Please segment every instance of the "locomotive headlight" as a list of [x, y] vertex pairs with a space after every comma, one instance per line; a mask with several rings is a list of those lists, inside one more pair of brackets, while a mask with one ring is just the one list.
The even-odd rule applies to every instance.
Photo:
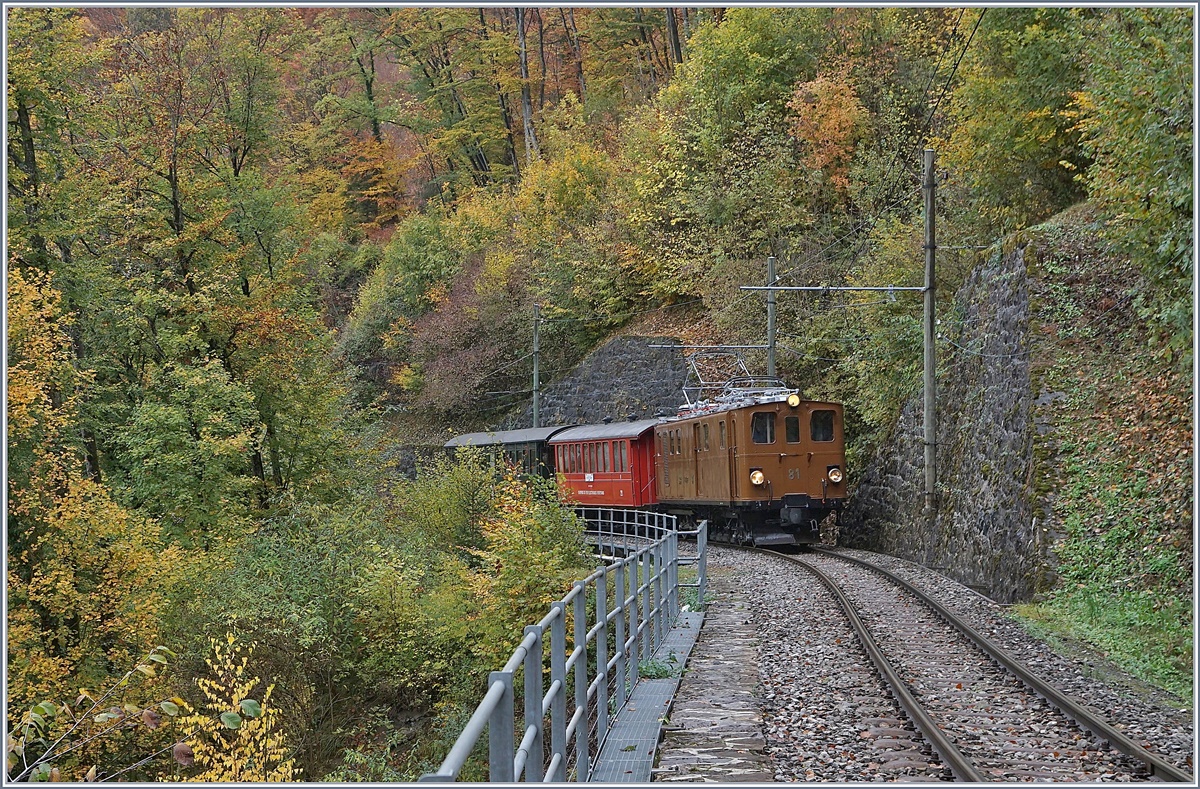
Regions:
[[787, 397], [787, 403], [791, 408], [795, 408], [799, 406], [801, 399], [798, 394], [793, 393]]
[[844, 477], [843, 471], [838, 467], [833, 467], [828, 470], [828, 479], [835, 484], [841, 483]]
[[750, 480], [753, 485], [760, 486], [764, 484], [765, 480], [765, 476], [762, 470], [755, 469], [750, 472]]

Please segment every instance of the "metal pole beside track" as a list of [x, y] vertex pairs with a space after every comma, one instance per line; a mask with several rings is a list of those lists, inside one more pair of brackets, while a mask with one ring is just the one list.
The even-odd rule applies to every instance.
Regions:
[[936, 382], [935, 335], [935, 201], [934, 150], [927, 148], [924, 152], [924, 210], [925, 238], [924, 339], [924, 420], [925, 506], [928, 525], [933, 527], [936, 516]]
[[[777, 298], [776, 290], [767, 290], [767, 375], [772, 378], [776, 377], [776, 366]], [[767, 285], [772, 286], [776, 284], [776, 260], [773, 255], [767, 258]]]

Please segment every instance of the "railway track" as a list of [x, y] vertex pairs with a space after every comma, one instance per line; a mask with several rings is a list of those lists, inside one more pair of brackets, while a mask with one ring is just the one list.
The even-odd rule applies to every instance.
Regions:
[[[1081, 703], [1065, 695], [949, 611], [905, 581], [863, 560], [822, 550], [802, 557], [782, 556], [816, 575], [841, 605], [858, 639], [887, 683], [906, 719], [879, 726], [867, 735], [911, 740], [914, 728], [935, 753], [945, 772], [961, 781], [1118, 781], [1159, 780], [1195, 784], [1191, 775], [1142, 747]], [[936, 763], [925, 773], [937, 776]]]

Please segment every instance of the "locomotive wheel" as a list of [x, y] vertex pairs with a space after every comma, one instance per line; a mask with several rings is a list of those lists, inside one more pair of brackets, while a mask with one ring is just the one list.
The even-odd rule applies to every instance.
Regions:
[[752, 530], [746, 525], [740, 517], [735, 517], [730, 523], [732, 534], [730, 542], [739, 545], [754, 547], [754, 538]]

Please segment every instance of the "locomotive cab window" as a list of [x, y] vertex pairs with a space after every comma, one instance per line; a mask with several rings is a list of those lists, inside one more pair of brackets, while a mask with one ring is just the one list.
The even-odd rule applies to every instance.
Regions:
[[800, 421], [798, 416], [789, 416], [785, 418], [785, 427], [786, 441], [789, 443], [800, 443]]
[[831, 410], [814, 410], [811, 416], [811, 436], [813, 441], [825, 442], [834, 441], [834, 416], [835, 412]]
[[720, 420], [718, 424], [719, 432], [719, 448], [723, 450], [727, 448], [726, 441], [726, 424], [724, 420]]
[[775, 443], [775, 414], [772, 412], [758, 412], [753, 414], [751, 429], [751, 440], [757, 444], [770, 444]]

